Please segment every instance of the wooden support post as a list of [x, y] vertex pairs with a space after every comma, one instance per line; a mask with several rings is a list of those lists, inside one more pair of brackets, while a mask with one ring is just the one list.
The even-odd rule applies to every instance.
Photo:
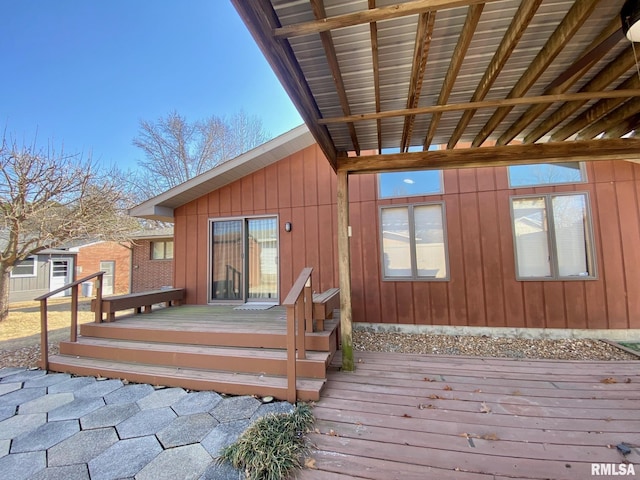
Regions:
[[296, 327], [295, 322], [295, 306], [287, 306], [287, 335], [286, 339], [287, 349], [287, 400], [291, 403], [295, 403], [297, 399], [296, 372], [296, 340], [295, 331]]
[[337, 172], [337, 202], [338, 224], [338, 266], [339, 270], [341, 339], [342, 357], [342, 370], [347, 371], [354, 371], [354, 366], [352, 334], [351, 278], [349, 238], [349, 206], [348, 183], [348, 173], [342, 169]]
[[102, 323], [102, 286], [103, 274], [99, 274], [97, 278], [96, 283], [96, 302], [95, 319], [95, 323]]
[[44, 370], [48, 370], [48, 343], [47, 310], [47, 298], [40, 300], [41, 331], [41, 358], [40, 367]]
[[77, 340], [78, 301], [79, 291], [79, 285], [75, 285], [72, 289], [71, 308], [71, 323], [70, 338], [70, 342], [76, 342]]

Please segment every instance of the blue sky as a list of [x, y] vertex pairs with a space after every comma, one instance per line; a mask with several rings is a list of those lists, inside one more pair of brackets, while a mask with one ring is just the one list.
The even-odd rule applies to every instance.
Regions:
[[267, 131], [276, 137], [303, 122], [230, 2], [226, 0], [120, 0], [98, 1], [74, 0], [2, 0], [0, 54], [2, 72], [0, 79], [0, 126], [21, 141], [31, 142], [36, 134], [41, 145], [50, 140], [68, 152], [92, 152], [94, 159], [123, 167], [134, 166], [141, 153], [131, 142], [137, 133], [140, 119], [154, 120], [174, 110], [192, 120], [205, 118], [211, 115], [229, 117], [241, 110], [261, 118]]

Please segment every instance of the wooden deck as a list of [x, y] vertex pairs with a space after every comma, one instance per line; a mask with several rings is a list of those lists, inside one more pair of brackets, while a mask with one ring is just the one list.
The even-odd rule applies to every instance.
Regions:
[[[286, 375], [286, 313], [283, 307], [274, 307], [268, 310], [235, 310], [230, 306], [182, 306], [155, 310], [147, 315], [119, 315], [115, 322], [82, 324], [77, 342], [61, 342], [60, 355], [49, 356], [49, 370], [126, 379], [130, 381], [182, 387], [197, 390], [214, 390], [221, 393], [267, 395], [285, 399], [287, 386]], [[324, 321], [325, 330], [306, 334], [307, 359], [297, 361], [298, 377], [297, 387], [300, 400], [317, 400], [326, 379], [327, 368], [337, 348], [337, 319]]]
[[311, 435], [316, 469], [305, 469], [299, 478], [306, 480], [329, 479], [427, 479], [494, 480], [521, 479], [591, 479], [591, 463], [621, 464], [625, 458], [615, 447], [623, 441], [633, 449], [626, 460], [634, 465], [636, 476], [640, 476], [640, 362], [597, 362], [539, 361], [370, 353], [356, 352], [356, 373], [330, 372], [327, 384], [314, 411], [317, 431]]

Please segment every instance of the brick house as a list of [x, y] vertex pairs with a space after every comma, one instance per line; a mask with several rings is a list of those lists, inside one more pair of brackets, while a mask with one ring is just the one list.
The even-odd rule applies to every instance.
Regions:
[[131, 293], [136, 293], [173, 285], [173, 228], [168, 228], [145, 231], [134, 235], [131, 252]]
[[105, 271], [103, 290], [103, 295], [122, 294], [129, 293], [131, 281], [131, 261], [132, 251], [130, 242], [100, 241], [93, 241], [71, 247], [68, 250], [76, 253], [76, 279], [100, 271]]

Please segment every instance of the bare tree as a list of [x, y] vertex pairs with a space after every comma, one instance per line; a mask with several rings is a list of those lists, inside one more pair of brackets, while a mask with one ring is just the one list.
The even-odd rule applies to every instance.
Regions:
[[101, 173], [91, 159], [84, 160], [80, 155], [70, 155], [51, 147], [39, 149], [36, 145], [19, 145], [4, 134], [0, 147], [0, 211], [2, 215], [0, 226], [0, 322], [7, 317], [10, 273], [18, 263], [46, 248], [59, 246], [67, 241], [89, 237], [122, 240], [133, 228], [133, 220], [123, 214], [127, 205], [119, 188], [121, 180], [112, 172]]
[[259, 118], [248, 115], [242, 111], [234, 116], [228, 121], [216, 116], [212, 116], [204, 120], [191, 122], [174, 111], [165, 117], [161, 117], [156, 121], [141, 121], [138, 135], [132, 142], [144, 152], [144, 159], [138, 162], [139, 169], [133, 178], [134, 188], [141, 199], [146, 199], [178, 185], [195, 176], [204, 172], [225, 161], [235, 157], [265, 142], [269, 138]]

